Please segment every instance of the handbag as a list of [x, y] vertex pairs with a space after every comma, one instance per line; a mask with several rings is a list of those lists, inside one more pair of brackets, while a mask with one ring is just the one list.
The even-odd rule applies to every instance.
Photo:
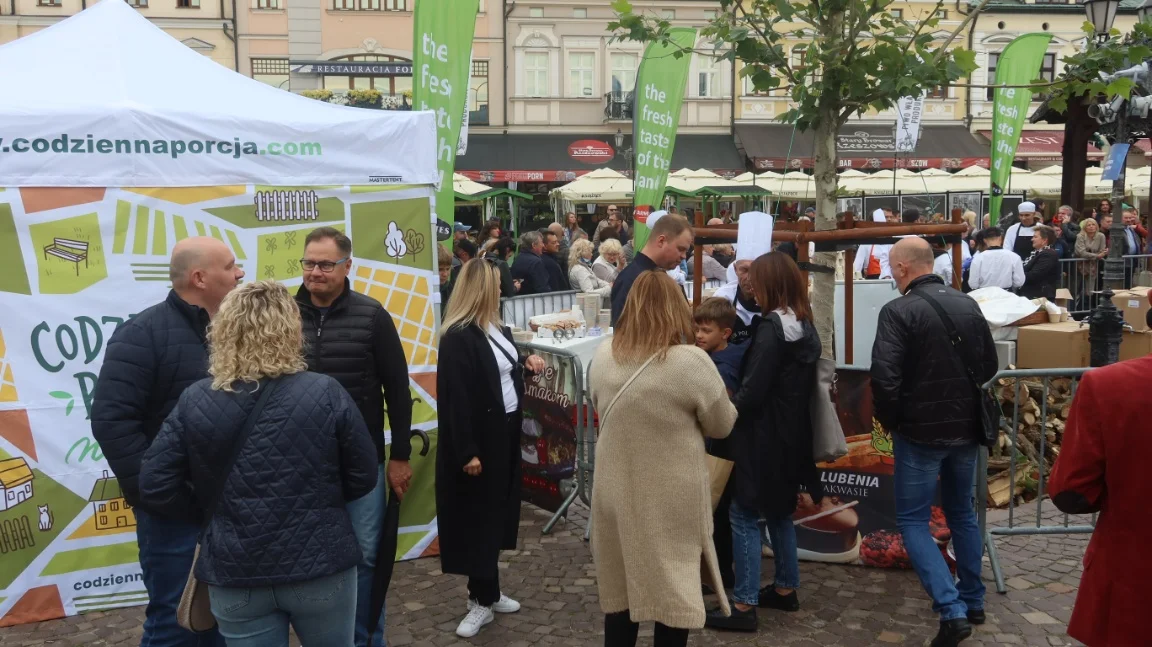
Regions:
[[951, 345], [977, 393], [977, 406], [982, 432], [982, 445], [991, 448], [998, 442], [1001, 411], [994, 395], [979, 382], [972, 370], [972, 364], [966, 360], [965, 355], [961, 347], [963, 340], [956, 329], [951, 319], [937, 301], [924, 290], [915, 290], [911, 292], [922, 298], [935, 310], [943, 324]]
[[835, 461], [848, 454], [847, 443], [831, 393], [835, 379], [836, 364], [834, 360], [820, 357], [816, 366], [816, 384], [811, 395], [809, 405], [812, 428], [813, 458], [818, 463]]
[[[199, 541], [194, 552], [193, 564], [177, 608], [177, 621], [180, 626], [190, 631], [199, 633], [211, 630], [216, 626], [216, 620], [211, 612], [208, 585], [198, 580], [194, 573], [200, 550]], [[219, 480], [213, 498], [208, 501], [203, 521], [205, 529], [210, 523], [228, 477], [233, 468], [242, 446], [267, 402], [277, 382], [271, 381], [263, 384], [263, 388], [252, 409], [247, 416], [243, 426], [233, 442], [231, 454]]]
[[734, 467], [734, 462], [726, 459], [714, 456], [710, 454], [705, 455], [709, 476], [712, 511], [716, 510], [726, 488], [729, 479]]

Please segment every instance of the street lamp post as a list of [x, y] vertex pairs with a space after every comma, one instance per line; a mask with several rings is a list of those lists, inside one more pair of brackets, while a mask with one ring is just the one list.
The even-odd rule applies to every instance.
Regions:
[[625, 157], [627, 162], [627, 175], [631, 178], [633, 174], [633, 160], [634, 146], [627, 149], [623, 149], [625, 136], [619, 127], [614, 137], [615, 148], [618, 154]]
[[[1096, 367], [1118, 362], [1124, 322], [1122, 315], [1112, 302], [1113, 287], [1123, 287], [1124, 281], [1123, 253], [1124, 229], [1122, 218], [1115, 214], [1116, 207], [1124, 202], [1126, 160], [1122, 160], [1121, 173], [1113, 185], [1112, 199], [1113, 209], [1113, 222], [1109, 232], [1109, 238], [1111, 243], [1109, 255], [1105, 261], [1103, 274], [1105, 289], [1089, 318], [1090, 365]], [[1109, 38], [1120, 2], [1116, 0], [1085, 0], [1084, 5], [1087, 19], [1093, 26], [1098, 43], [1105, 43]], [[1113, 143], [1126, 143], [1128, 138], [1127, 127], [1127, 113], [1129, 109], [1127, 101], [1121, 101], [1116, 108], [1116, 135]]]

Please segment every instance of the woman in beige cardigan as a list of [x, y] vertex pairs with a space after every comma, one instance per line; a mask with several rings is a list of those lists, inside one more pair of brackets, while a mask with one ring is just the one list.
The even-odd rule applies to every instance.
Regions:
[[[591, 369], [591, 399], [600, 416], [600, 435], [596, 450], [596, 478], [592, 506], [592, 551], [597, 571], [601, 607], [605, 613], [605, 647], [634, 647], [640, 622], [656, 621], [655, 646], [682, 647], [687, 644], [688, 629], [704, 627], [705, 615], [700, 579], [702, 559], [715, 589], [723, 591], [713, 544], [711, 498], [704, 439], [728, 437], [737, 416], [718, 371], [705, 352], [693, 346], [693, 320], [680, 288], [664, 272], [642, 272], [630, 291], [611, 344], [600, 345]], [[675, 392], [668, 390], [668, 379], [677, 380]]]
[[1099, 225], [1095, 219], [1087, 218], [1080, 222], [1081, 230], [1077, 236], [1074, 251], [1074, 257], [1081, 260], [1077, 263], [1086, 283], [1086, 287], [1089, 292], [1095, 289], [1095, 277], [1098, 271], [1099, 261], [1107, 256], [1107, 239], [1099, 230]]

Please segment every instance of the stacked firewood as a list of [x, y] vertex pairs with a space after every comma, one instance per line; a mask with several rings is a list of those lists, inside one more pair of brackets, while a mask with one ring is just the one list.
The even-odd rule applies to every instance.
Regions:
[[[998, 443], [991, 449], [988, 465], [989, 507], [1005, 507], [1014, 496], [1027, 500], [1035, 497], [1040, 476], [1046, 477], [1059, 454], [1067, 419], [1071, 411], [1074, 383], [1071, 378], [1050, 378], [1046, 394], [1043, 378], [1004, 378], [997, 381], [994, 389], [1002, 405], [1003, 415]], [[1011, 457], [1016, 452], [1015, 479], [1011, 469]], [[1013, 424], [1017, 425], [1014, 440], [1011, 434]]]

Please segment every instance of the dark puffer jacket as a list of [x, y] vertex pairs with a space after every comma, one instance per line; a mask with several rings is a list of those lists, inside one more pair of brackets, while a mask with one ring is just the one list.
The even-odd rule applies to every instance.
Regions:
[[390, 459], [409, 460], [411, 451], [410, 443], [412, 407], [406, 354], [391, 316], [375, 299], [351, 290], [349, 282], [345, 279], [344, 290], [324, 315], [312, 302], [307, 287], [301, 286], [295, 298], [300, 309], [309, 370], [333, 377], [346, 389], [358, 408], [377, 447], [379, 461], [383, 461], [385, 454], [384, 426], [386, 405], [392, 438]]
[[183, 300], [171, 290], [165, 301], [147, 309], [118, 327], [110, 338], [94, 392], [91, 419], [92, 432], [120, 485], [126, 500], [132, 506], [139, 506], [138, 477], [144, 454], [183, 391], [195, 382], [207, 377], [208, 353], [206, 346], [206, 329], [210, 318], [206, 311]]
[[[229, 472], [225, 473], [235, 440], [258, 398], [251, 385], [238, 385], [236, 392], [213, 390], [207, 378], [187, 388], [146, 454], [140, 477], [140, 494], [145, 505], [172, 517], [183, 517], [206, 525], [194, 574], [202, 581], [222, 587], [259, 587], [301, 582], [336, 573], [355, 566], [362, 558], [345, 504], [374, 490], [377, 479], [377, 454], [357, 408], [345, 390], [334, 379], [311, 372], [280, 377]], [[212, 519], [204, 520], [204, 510], [223, 481], [223, 491]]]
[[[965, 294], [944, 285], [940, 276], [926, 275], [912, 281], [905, 295], [885, 305], [880, 313], [872, 355], [871, 380], [875, 415], [884, 428], [908, 440], [928, 445], [953, 446], [978, 442], [982, 439], [977, 406], [977, 394], [964, 365], [969, 366], [982, 385], [996, 374], [999, 362], [989, 327], [976, 302]], [[952, 346], [940, 317], [930, 304], [916, 293], [921, 290], [929, 291], [953, 321], [965, 352], [963, 365]]]

